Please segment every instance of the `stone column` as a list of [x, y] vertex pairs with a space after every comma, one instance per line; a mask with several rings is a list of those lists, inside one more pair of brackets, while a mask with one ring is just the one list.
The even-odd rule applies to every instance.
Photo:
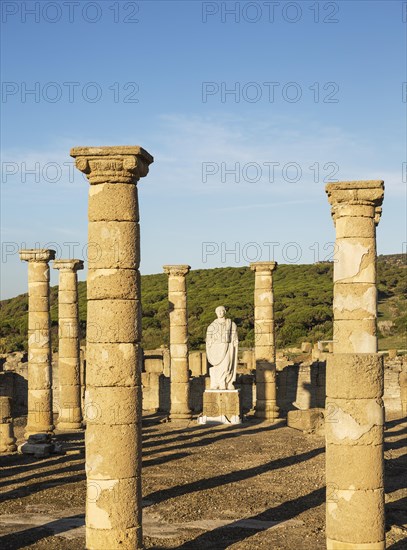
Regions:
[[82, 428], [81, 392], [80, 369], [79, 326], [78, 291], [77, 271], [83, 269], [83, 261], [76, 259], [61, 259], [53, 261], [53, 268], [59, 270], [59, 295], [58, 299], [59, 323], [59, 347], [58, 366], [60, 394], [59, 399], [59, 415], [57, 427], [60, 430], [78, 430]]
[[13, 452], [17, 450], [16, 443], [16, 439], [14, 435], [14, 431], [13, 420], [11, 414], [11, 398], [6, 396], [0, 396], [0, 454]]
[[355, 182], [341, 182], [327, 185], [326, 190], [332, 209], [332, 216], [335, 224], [336, 234], [334, 261], [334, 319], [333, 352], [348, 353], [377, 353], [377, 332], [376, 328], [377, 308], [376, 267], [376, 226], [380, 220], [384, 189], [383, 181], [357, 181]]
[[275, 333], [274, 314], [273, 273], [277, 266], [277, 262], [256, 262], [250, 264], [250, 268], [255, 272], [255, 285], [254, 300], [255, 342], [256, 380], [256, 417], [273, 422], [279, 417], [279, 410], [277, 406], [276, 369]]
[[377, 311], [376, 270], [376, 239], [375, 228], [379, 221], [384, 192], [383, 181], [354, 181], [329, 184], [326, 188], [336, 229], [336, 237], [334, 261], [334, 352], [327, 360], [325, 425], [326, 437], [326, 481], [327, 489], [326, 526], [328, 550], [346, 549], [351, 550], [385, 550], [383, 463], [383, 427], [384, 423], [383, 390], [383, 360], [377, 354], [376, 316]]
[[52, 433], [54, 428], [52, 406], [52, 361], [50, 332], [49, 271], [48, 261], [55, 259], [55, 251], [47, 249], [20, 250], [20, 260], [28, 262], [28, 412], [25, 433], [26, 439], [30, 435], [38, 433]]
[[142, 411], [141, 382], [142, 351], [140, 346], [141, 327], [140, 278], [139, 272], [140, 248], [137, 181], [146, 175], [154, 158], [139, 146], [109, 147], [78, 147], [71, 150], [71, 154], [76, 160], [76, 167], [86, 175], [90, 183], [89, 194], [88, 274], [87, 283], [88, 309], [87, 313], [86, 390], [85, 418], [87, 426], [85, 443], [86, 449], [87, 491], [86, 510], [86, 546], [87, 550], [142, 549], [141, 480], [141, 417]]
[[168, 275], [169, 310], [170, 324], [170, 350], [171, 364], [170, 387], [170, 421], [188, 420], [191, 419], [191, 412], [189, 406], [189, 395], [190, 391], [189, 384], [188, 340], [187, 300], [186, 287], [186, 276], [190, 269], [190, 265], [163, 265], [164, 272]]

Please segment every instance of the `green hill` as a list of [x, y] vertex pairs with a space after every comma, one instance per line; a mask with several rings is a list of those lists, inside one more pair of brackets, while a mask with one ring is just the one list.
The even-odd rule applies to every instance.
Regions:
[[[313, 342], [332, 338], [332, 263], [326, 262], [308, 265], [280, 265], [274, 275], [276, 331], [278, 348], [295, 345], [305, 340]], [[253, 304], [254, 274], [246, 267], [234, 268], [221, 268], [191, 271], [187, 278], [190, 344], [191, 349], [198, 349], [204, 346], [206, 328], [215, 316], [214, 310], [219, 305], [225, 305], [231, 318], [238, 324], [240, 346], [247, 347], [254, 345], [254, 308]], [[397, 348], [407, 349], [407, 279], [406, 262], [402, 255], [378, 256], [379, 323], [380, 349]], [[168, 343], [169, 336], [167, 276], [163, 274], [142, 276], [143, 340], [144, 349], [152, 349]], [[25, 294], [0, 302], [0, 353], [27, 349], [28, 298]], [[57, 324], [58, 312], [57, 297], [58, 287], [51, 287], [51, 312], [53, 336], [53, 347], [57, 348]], [[79, 287], [80, 318], [83, 338], [86, 330], [86, 283], [80, 282]]]

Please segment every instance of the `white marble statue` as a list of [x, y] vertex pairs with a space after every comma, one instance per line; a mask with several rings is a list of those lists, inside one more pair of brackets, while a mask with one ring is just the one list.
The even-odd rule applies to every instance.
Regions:
[[211, 385], [211, 389], [230, 390], [235, 389], [233, 385], [236, 378], [236, 374], [238, 354], [238, 340], [236, 324], [232, 320], [225, 317], [226, 312], [225, 307], [220, 306], [215, 309], [217, 317], [209, 326], [206, 333], [206, 350], [207, 358], [211, 366], [209, 370]]

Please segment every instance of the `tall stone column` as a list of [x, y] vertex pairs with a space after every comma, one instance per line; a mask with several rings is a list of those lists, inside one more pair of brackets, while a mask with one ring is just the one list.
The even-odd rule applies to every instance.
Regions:
[[254, 299], [255, 341], [256, 381], [256, 417], [274, 422], [278, 417], [276, 378], [276, 361], [273, 284], [273, 273], [277, 267], [277, 262], [256, 262], [250, 264], [250, 268], [255, 272], [255, 284]]
[[191, 411], [189, 407], [189, 395], [190, 391], [189, 384], [188, 339], [187, 301], [186, 286], [186, 276], [190, 269], [190, 265], [163, 265], [164, 272], [168, 275], [168, 286], [170, 329], [170, 350], [171, 364], [170, 387], [170, 420], [173, 421], [187, 420], [191, 419]]
[[59, 355], [58, 359], [59, 367], [58, 371], [60, 392], [59, 397], [59, 416], [57, 426], [58, 430], [78, 430], [82, 428], [81, 392], [80, 369], [78, 288], [77, 271], [83, 269], [83, 261], [76, 259], [61, 259], [53, 261], [53, 268], [59, 270], [59, 294], [58, 298], [59, 324]]
[[141, 421], [142, 409], [141, 386], [141, 316], [139, 264], [140, 260], [140, 247], [137, 181], [146, 175], [154, 158], [139, 146], [115, 146], [111, 147], [78, 147], [71, 150], [71, 154], [76, 160], [76, 167], [86, 175], [90, 183], [89, 196], [88, 274], [87, 285], [88, 310], [87, 315], [87, 357], [85, 419], [87, 424], [85, 444], [86, 450], [87, 491], [86, 512], [86, 546], [87, 550], [138, 549], [142, 547], [141, 482]]
[[55, 259], [55, 251], [48, 249], [31, 249], [20, 251], [20, 260], [28, 262], [28, 412], [25, 433], [26, 439], [30, 435], [38, 433], [52, 433], [54, 428], [52, 406], [52, 362], [50, 328], [50, 313], [49, 286], [50, 278], [48, 261]]
[[377, 306], [376, 273], [376, 226], [380, 219], [384, 190], [383, 181], [353, 181], [328, 184], [326, 188], [336, 229], [336, 237], [334, 261], [334, 353], [327, 361], [325, 426], [326, 436], [326, 481], [327, 489], [326, 526], [328, 550], [385, 550], [385, 539], [383, 465], [383, 427], [384, 423], [383, 390], [383, 359], [377, 355], [377, 337], [376, 328]]

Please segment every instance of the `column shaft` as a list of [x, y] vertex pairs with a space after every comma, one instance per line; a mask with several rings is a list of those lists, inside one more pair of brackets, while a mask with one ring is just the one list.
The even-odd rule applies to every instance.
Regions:
[[80, 371], [79, 326], [78, 292], [77, 269], [83, 269], [83, 262], [79, 260], [56, 260], [53, 265], [54, 269], [58, 269], [60, 273], [59, 278], [59, 364], [59, 386], [60, 390], [59, 401], [59, 414], [57, 426], [59, 430], [78, 430], [82, 428], [81, 390]]
[[187, 307], [186, 276], [190, 269], [188, 265], [163, 266], [164, 271], [168, 274], [170, 333], [170, 353], [171, 363], [170, 386], [170, 421], [187, 420], [191, 419], [191, 411], [189, 405], [189, 369], [188, 346], [188, 326]]
[[330, 183], [326, 188], [336, 228], [336, 240], [334, 264], [334, 352], [327, 362], [325, 427], [326, 431], [326, 473], [327, 495], [326, 520], [327, 546], [328, 550], [346, 549], [351, 550], [385, 550], [383, 462], [383, 428], [384, 424], [383, 389], [383, 362], [377, 353], [376, 319], [377, 315], [376, 276], [376, 242], [375, 225], [379, 221], [383, 196], [383, 181]]
[[53, 422], [52, 399], [52, 361], [50, 332], [49, 271], [48, 262], [55, 258], [55, 251], [51, 250], [32, 249], [32, 250], [20, 250], [20, 259], [28, 262], [28, 363], [28, 408], [27, 423], [25, 431], [25, 437], [38, 433], [52, 433], [54, 428]]
[[257, 262], [249, 265], [255, 273], [255, 290], [254, 294], [255, 346], [256, 374], [256, 417], [271, 421], [275, 421], [278, 417], [276, 378], [276, 362], [273, 285], [273, 272], [277, 267], [277, 262]]
[[132, 550], [142, 548], [141, 473], [141, 319], [139, 266], [140, 254], [138, 202], [136, 185], [139, 178], [145, 176], [153, 159], [148, 153], [139, 147], [94, 147], [73, 149], [70, 154], [76, 158], [76, 167], [86, 174], [91, 184], [89, 192], [89, 214], [87, 347], [86, 396], [85, 402], [87, 491], [86, 514], [86, 548], [90, 550], [115, 549]]

